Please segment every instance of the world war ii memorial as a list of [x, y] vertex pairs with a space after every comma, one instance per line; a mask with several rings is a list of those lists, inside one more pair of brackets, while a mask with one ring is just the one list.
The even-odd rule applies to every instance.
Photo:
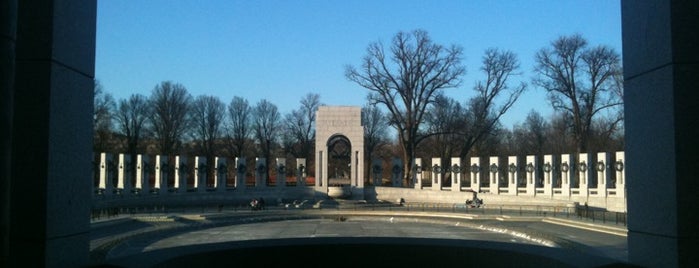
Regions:
[[[379, 262], [405, 266], [464, 264], [483, 266], [577, 266], [633, 265], [653, 267], [693, 267], [699, 262], [692, 250], [697, 243], [695, 194], [696, 130], [695, 94], [691, 94], [697, 72], [696, 3], [669, 1], [622, 1], [626, 142], [624, 152], [507, 157], [480, 156], [467, 159], [414, 159], [413, 175], [405, 182], [401, 159], [386, 163], [376, 161], [365, 167], [359, 107], [328, 106], [318, 109], [315, 176], [309, 179], [306, 159], [229, 159], [222, 157], [138, 155], [135, 163], [127, 163], [126, 156], [90, 150], [96, 8], [96, 2], [6, 1], [2, 4], [2, 139], [2, 267], [83, 267], [94, 265], [133, 267], [206, 265], [223, 266], [254, 261], [273, 267], [294, 264], [355, 266]], [[327, 168], [332, 159], [345, 161], [342, 172]], [[252, 199], [265, 199], [265, 208], [252, 209], [247, 204]], [[484, 201], [482, 206], [468, 205], [476, 196]], [[129, 174], [128, 166], [136, 166], [137, 174]], [[600, 241], [611, 243], [595, 249]], [[272, 184], [262, 178], [276, 178]], [[595, 214], [597, 209], [612, 213]]]

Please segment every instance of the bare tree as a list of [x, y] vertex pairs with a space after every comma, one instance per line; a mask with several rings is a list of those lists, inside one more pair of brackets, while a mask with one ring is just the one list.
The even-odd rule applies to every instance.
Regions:
[[215, 168], [213, 166], [213, 159], [216, 154], [216, 143], [222, 135], [222, 127], [226, 113], [226, 106], [218, 97], [202, 95], [197, 97], [192, 103], [191, 112], [193, 128], [192, 134], [198, 145], [201, 152], [206, 158], [208, 162], [206, 171], [208, 175], [207, 178], [213, 178]]
[[553, 115], [550, 121], [550, 127], [547, 133], [547, 150], [549, 153], [556, 154], [570, 152], [575, 146], [571, 140], [570, 125], [570, 117], [561, 113], [557, 113]]
[[621, 72], [620, 57], [612, 48], [605, 46], [599, 46], [588, 48], [588, 42], [580, 35], [562, 36], [551, 43], [551, 47], [541, 49], [535, 56], [536, 64], [535, 71], [538, 76], [534, 79], [534, 83], [547, 91], [549, 99], [553, 108], [566, 114], [570, 119], [577, 152], [586, 152], [593, 119], [602, 111], [622, 105], [620, 84], [618, 77]]
[[315, 139], [315, 127], [316, 111], [321, 104], [320, 101], [320, 95], [312, 93], [308, 93], [300, 102], [300, 106], [299, 109], [291, 111], [285, 118], [285, 122], [286, 134], [288, 135], [285, 148], [288, 151], [295, 157], [309, 158], [312, 154], [313, 147]]
[[[462, 105], [454, 99], [444, 96], [439, 96], [435, 104], [430, 107], [426, 117], [426, 121], [428, 128], [428, 132], [434, 135], [429, 139], [433, 140], [430, 147], [431, 155], [438, 155], [447, 161], [460, 148], [460, 133], [464, 133], [465, 129], [465, 111]], [[440, 165], [449, 164], [445, 162]]]
[[187, 131], [190, 125], [190, 120], [188, 116], [192, 98], [183, 85], [166, 81], [155, 86], [150, 98], [150, 102], [153, 108], [153, 112], [151, 116], [152, 128], [152, 133], [157, 140], [160, 153], [166, 155], [173, 155], [181, 146], [183, 134]]
[[230, 157], [243, 156], [246, 148], [247, 141], [250, 137], [251, 128], [252, 110], [247, 100], [241, 97], [236, 96], [232, 100], [228, 107], [228, 132], [227, 137], [229, 148]]
[[269, 161], [271, 157], [273, 149], [277, 142], [281, 125], [281, 116], [278, 110], [277, 106], [266, 100], [260, 100], [253, 109], [253, 126], [256, 139], [259, 144], [259, 153]]
[[112, 95], [104, 91], [103, 87], [99, 81], [95, 79], [94, 82], [94, 106], [93, 125], [95, 137], [94, 146], [94, 150], [98, 152], [102, 152], [109, 149], [108, 143], [110, 142], [112, 133], [112, 121], [116, 107], [116, 103]]
[[[478, 94], [469, 101], [465, 122], [468, 126], [462, 134], [463, 140], [460, 155], [461, 158], [465, 158], [471, 150], [473, 146], [487, 138], [486, 135], [493, 135], [499, 125], [499, 120], [512, 106], [526, 89], [526, 84], [522, 83], [512, 88], [508, 85], [509, 79], [513, 76], [518, 75], [519, 66], [519, 62], [515, 54], [509, 51], [503, 51], [493, 48], [486, 50], [482, 60], [482, 65], [481, 70], [485, 73], [486, 77], [484, 81], [478, 81], [473, 90]], [[498, 105], [498, 98], [503, 95], [507, 97]]]
[[132, 154], [136, 154], [138, 149], [139, 142], [143, 135], [150, 112], [150, 104], [145, 96], [138, 94], [133, 94], [127, 99], [123, 99], [119, 101], [116, 117], [116, 119], [119, 132], [126, 138], [127, 149], [127, 153]]
[[364, 125], [364, 136], [365, 154], [365, 158], [371, 159], [373, 152], [380, 147], [388, 143], [389, 141], [387, 129], [388, 125], [388, 121], [386, 115], [377, 107], [373, 105], [366, 105], [362, 107], [361, 116], [362, 127]]
[[404, 172], [406, 180], [412, 176], [412, 167], [414, 163], [416, 146], [428, 136], [419, 132], [428, 106], [434, 102], [439, 92], [444, 89], [458, 87], [461, 82], [460, 77], [465, 73], [465, 69], [461, 64], [462, 48], [453, 45], [447, 48], [433, 42], [429, 37], [427, 32], [422, 30], [416, 30], [410, 33], [400, 32], [394, 36], [390, 50], [391, 55], [386, 55], [385, 49], [380, 42], [370, 44], [360, 70], [350, 65], [346, 69], [346, 77], [351, 81], [370, 91], [368, 98], [371, 104], [383, 104], [391, 115], [391, 124], [397, 131], [400, 144], [403, 150]]
[[524, 133], [524, 138], [526, 139], [521, 142], [526, 145], [527, 153], [530, 154], [541, 155], [544, 151], [546, 140], [546, 134], [549, 128], [549, 125], [541, 115], [541, 114], [533, 110], [532, 109], [527, 116], [523, 125]]

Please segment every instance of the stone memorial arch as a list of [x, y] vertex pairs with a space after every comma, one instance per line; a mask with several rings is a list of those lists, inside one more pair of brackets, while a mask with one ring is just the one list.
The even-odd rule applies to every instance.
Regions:
[[[361, 123], [361, 108], [353, 106], [320, 106], [316, 114], [315, 189], [318, 194], [355, 199], [364, 199], [363, 191], [364, 183], [363, 172], [364, 144], [364, 129]], [[331, 184], [331, 178], [335, 181]]]

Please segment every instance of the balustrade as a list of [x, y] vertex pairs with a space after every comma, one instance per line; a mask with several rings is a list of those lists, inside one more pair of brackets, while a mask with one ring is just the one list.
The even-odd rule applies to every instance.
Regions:
[[[412, 176], [405, 186], [403, 182], [404, 170], [402, 159], [394, 159], [387, 166], [391, 168], [384, 173], [384, 164], [379, 158], [372, 161], [368, 179], [376, 186], [382, 186], [382, 175], [389, 174], [392, 187], [406, 187], [422, 190], [458, 192], [473, 192], [507, 196], [517, 196], [580, 201], [580, 203], [601, 198], [625, 198], [626, 188], [624, 152], [608, 153], [603, 152], [594, 154], [589, 153], [516, 157], [472, 157], [462, 165], [461, 158], [450, 158], [450, 164], [442, 165], [442, 158], [431, 158], [431, 164], [423, 164], [422, 159], [413, 159]], [[276, 184], [267, 183], [269, 168], [266, 158], [256, 158], [250, 169], [244, 157], [236, 157], [229, 166], [225, 157], [215, 157], [210, 161], [203, 157], [175, 155], [170, 162], [168, 156], [158, 155], [153, 156], [138, 154], [134, 159], [135, 163], [131, 163], [129, 155], [121, 154], [98, 153], [95, 160], [94, 198], [107, 198], [133, 196], [174, 194], [187, 192], [188, 184], [193, 192], [227, 192], [228, 188], [228, 174], [232, 174], [231, 185], [242, 191], [272, 187], [282, 190], [288, 186], [307, 187], [307, 159], [298, 158], [293, 171], [287, 170], [285, 158], [276, 158], [273, 172], [276, 176]], [[245, 187], [247, 176], [254, 177], [254, 187]], [[430, 180], [431, 185], [423, 189], [423, 177]], [[295, 183], [286, 181], [288, 173], [295, 178]], [[450, 178], [451, 185], [445, 184], [443, 180]]]

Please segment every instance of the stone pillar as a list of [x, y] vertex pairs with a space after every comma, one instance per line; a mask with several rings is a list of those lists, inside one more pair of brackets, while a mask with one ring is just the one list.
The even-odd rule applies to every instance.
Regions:
[[623, 151], [618, 151], [620, 152], [616, 152], [615, 157], [616, 161], [615, 162], [614, 167], [616, 178], [615, 182], [616, 194], [619, 198], [620, 197], [626, 198], [626, 192], [625, 169], [625, 160]]
[[117, 178], [117, 180], [116, 193], [123, 194], [125, 194], [125, 173], [126, 169], [125, 156], [124, 154], [118, 154]]
[[415, 163], [414, 182], [414, 188], [417, 189], [422, 189], [422, 176], [423, 168], [422, 163], [420, 158], [414, 159]]
[[256, 158], [255, 169], [255, 187], [266, 187], [266, 179], [268, 167], [267, 166], [266, 159], [264, 158]]
[[609, 160], [610, 154], [603, 152], [597, 154], [597, 163], [595, 167], [597, 174], [597, 183], [598, 181], [597, 187], [598, 195], [603, 196], [607, 196], [607, 187], [609, 180], [609, 176], [608, 167], [610, 167], [609, 163], [610, 158]]
[[188, 190], [188, 180], [189, 168], [187, 164], [187, 156], [175, 156], [175, 179], [178, 184], [178, 192], [186, 193]]
[[92, 203], [90, 190], [92, 186], [93, 116], [96, 16], [96, 1], [31, 1], [9, 0], [0, 2], [0, 80], [1, 117], [0, 130], [4, 135], [2, 139], [0, 180], [3, 189], [0, 195], [2, 211], [1, 234], [2, 245], [0, 267], [83, 267], [89, 264], [90, 221], [89, 216]]
[[286, 159], [284, 158], [276, 158], [276, 165], [277, 170], [276, 185], [278, 187], [286, 187]]
[[456, 157], [450, 159], [452, 164], [451, 166], [452, 186], [451, 191], [456, 192], [460, 192], [461, 190], [461, 169], [460, 158]]
[[579, 163], [577, 169], [579, 177], [579, 194], [585, 197], [589, 196], [589, 184], [590, 178], [589, 173], [590, 173], [589, 169], [589, 165], [590, 161], [587, 153], [580, 153], [578, 159]]
[[236, 173], [235, 184], [236, 189], [244, 189], [246, 186], [246, 171], [247, 173], [246, 159], [243, 157], [236, 157], [235, 160]]
[[302, 186], [306, 186], [307, 168], [306, 159], [304, 158], [297, 158], [296, 161], [296, 173], [297, 183], [296, 185], [300, 187]]
[[391, 178], [392, 186], [395, 187], [402, 187], [403, 173], [403, 164], [401, 159], [399, 158], [394, 158], [392, 162], [391, 174]]
[[154, 188], [153, 186], [154, 193], [159, 193], [162, 191], [160, 191], [162, 187], [162, 165], [164, 161], [163, 160], [164, 156], [158, 155], [155, 156], [154, 170], [155, 174], [154, 175]]
[[328, 189], [327, 185], [328, 175], [328, 155], [322, 150], [317, 150], [316, 163], [315, 185], [314, 187], [316, 192], [322, 196], [327, 196]]
[[699, 221], [697, 165], [699, 157], [695, 149], [699, 148], [698, 113], [696, 89], [699, 79], [698, 29], [699, 21], [699, 9], [697, 1], [674, 1], [670, 0], [636, 1], [624, 0], [621, 5], [623, 42], [624, 90], [625, 154], [628, 179], [628, 232], [629, 262], [642, 267], [699, 267], [699, 257], [695, 249], [699, 242], [699, 230], [695, 225]]
[[198, 192], [202, 192], [206, 191], [208, 187], [207, 174], [207, 162], [205, 157], [195, 156], [194, 167], [194, 188]]
[[432, 158], [432, 190], [440, 191], [441, 190], [442, 180], [442, 176], [443, 168], [439, 165], [441, 165], [441, 159], [439, 158]]
[[141, 154], [137, 154], [136, 159], [136, 166], [135, 183], [134, 187], [137, 193], [141, 194], [143, 193], [144, 185], [144, 156]]
[[472, 177], [471, 182], [471, 189], [475, 192], [480, 192], [481, 184], [481, 177], [482, 171], [483, 169], [478, 165], [480, 165], [479, 161], [480, 161], [478, 157], [471, 157], [470, 160], [470, 172]]
[[542, 164], [543, 169], [543, 173], [544, 179], [543, 184], [544, 192], [544, 196], [550, 198], [553, 194], [553, 159], [552, 155], [544, 155], [543, 166]]
[[107, 190], [108, 180], [107, 171], [108, 165], [108, 161], [107, 154], [105, 153], [100, 153], [100, 160], [99, 169], [100, 167], [99, 176], [98, 191], [105, 195], [110, 194], [111, 196], [111, 191], [110, 189], [109, 194]]
[[518, 195], [518, 183], [517, 179], [519, 172], [519, 170], [517, 164], [517, 157], [515, 156], [509, 156], [508, 159], [508, 194], [511, 195]]
[[361, 194], [363, 200], [364, 186], [365, 180], [364, 175], [363, 164], [364, 154], [363, 156], [364, 150], [357, 150], [354, 154], [354, 160], [352, 165], [353, 171], [352, 173], [354, 181], [353, 186], [354, 186], [352, 190], [354, 198], [360, 198], [354, 193]]
[[490, 180], [489, 189], [490, 193], [497, 194], [499, 194], [499, 169], [500, 169], [498, 161], [498, 157], [490, 157], [489, 160], [489, 170]]
[[531, 196], [535, 196], [536, 194], [536, 172], [537, 168], [536, 157], [533, 155], [529, 155], [527, 156], [526, 157], [526, 165], [525, 169], [526, 173], [526, 195]]
[[571, 163], [574, 163], [574, 159], [572, 158], [570, 154], [561, 154], [561, 164], [559, 169], [561, 177], [561, 194], [566, 197], [570, 197], [571, 193], [571, 176], [570, 176], [573, 171], [571, 167]]
[[383, 170], [382, 165], [382, 161], [379, 159], [372, 159], [372, 165], [371, 172], [372, 184], [375, 186], [381, 186], [382, 184], [382, 174]]
[[226, 162], [226, 158], [220, 157], [215, 157], [214, 160], [215, 171], [214, 174], [214, 187], [217, 191], [222, 192], [226, 190], [227, 184], [227, 178], [228, 172]]

